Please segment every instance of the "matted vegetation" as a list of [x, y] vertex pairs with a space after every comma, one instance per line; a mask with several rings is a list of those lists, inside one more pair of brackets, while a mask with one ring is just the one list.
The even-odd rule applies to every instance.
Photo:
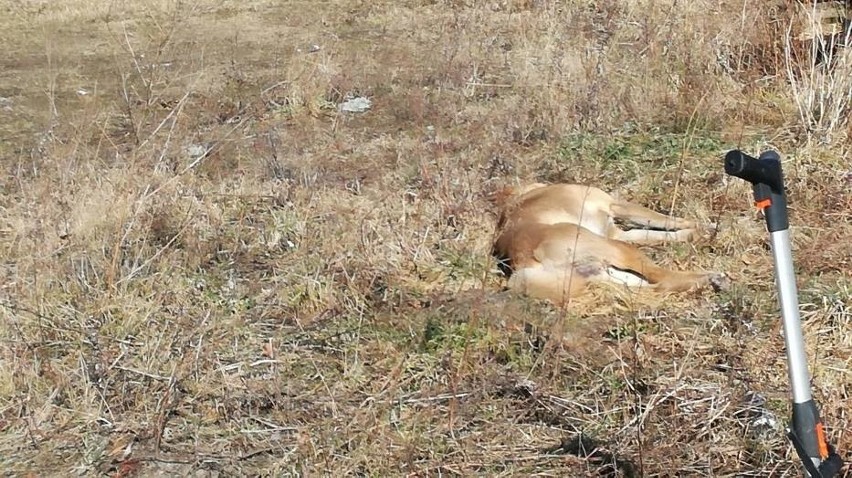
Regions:
[[[809, 63], [809, 51], [786, 40], [792, 10], [767, 2], [606, 0], [601, 2], [408, 0], [398, 1], [145, 0], [136, 2], [6, 0], [2, 4], [0, 76], [0, 275], [0, 468], [10, 475], [61, 476], [258, 475], [405, 476], [796, 476], [800, 469], [782, 431], [789, 414], [787, 374], [767, 236], [745, 183], [724, 177], [721, 157], [728, 149], [778, 149], [785, 159], [806, 341], [815, 389], [832, 440], [842, 450], [851, 450], [852, 282], [849, 278], [852, 189], [846, 99], [842, 60], [827, 73]], [[691, 293], [662, 297], [600, 288], [564, 309], [506, 293], [489, 253], [495, 218], [488, 194], [503, 185], [532, 180], [588, 182], [664, 212], [719, 223], [718, 234], [697, 244], [647, 249], [666, 266], [725, 271], [734, 285], [723, 294]], [[353, 96], [370, 97], [372, 109], [360, 114], [340, 112], [336, 105]]]

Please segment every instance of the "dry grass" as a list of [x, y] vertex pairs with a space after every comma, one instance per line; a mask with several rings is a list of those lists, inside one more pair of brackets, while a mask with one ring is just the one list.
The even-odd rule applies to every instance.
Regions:
[[[722, 177], [720, 155], [730, 148], [778, 148], [785, 154], [806, 339], [818, 399], [835, 444], [850, 451], [851, 282], [848, 277], [852, 192], [845, 119], [832, 122], [831, 143], [814, 142], [790, 80], [783, 41], [787, 14], [762, 2], [538, 1], [176, 1], [119, 2], [7, 0], [2, 4], [0, 78], [0, 258], [0, 468], [13, 475], [342, 475], [793, 476], [799, 471], [781, 431], [789, 413], [786, 367], [765, 230], [750, 206], [747, 185]], [[663, 298], [600, 290], [565, 311], [503, 293], [488, 252], [494, 217], [486, 197], [495, 186], [521, 180], [587, 181], [664, 211], [717, 221], [721, 232], [707, 243], [650, 250], [665, 265], [727, 271], [736, 285], [723, 295], [684, 294]], [[351, 95], [368, 95], [374, 107], [363, 115], [338, 112], [336, 105]]]

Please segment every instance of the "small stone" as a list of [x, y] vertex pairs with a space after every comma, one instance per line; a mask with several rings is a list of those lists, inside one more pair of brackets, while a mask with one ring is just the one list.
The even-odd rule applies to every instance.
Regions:
[[347, 100], [339, 105], [339, 109], [344, 112], [357, 113], [361, 113], [366, 111], [371, 108], [371, 100], [367, 98], [363, 97], [358, 97]]
[[189, 156], [193, 158], [199, 158], [207, 153], [207, 149], [202, 145], [194, 144], [187, 147], [186, 151]]

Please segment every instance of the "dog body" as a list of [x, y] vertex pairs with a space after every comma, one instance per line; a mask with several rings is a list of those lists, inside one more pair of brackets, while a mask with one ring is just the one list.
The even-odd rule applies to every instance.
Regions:
[[[662, 215], [645, 207], [616, 199], [598, 188], [572, 184], [534, 184], [517, 190], [510, 189], [503, 192], [497, 201], [501, 209], [492, 253], [501, 263], [503, 271], [509, 275], [509, 288], [536, 297], [560, 303], [581, 294], [591, 282], [606, 282], [645, 287], [662, 292], [681, 291], [708, 285], [721, 286], [725, 279], [723, 274], [709, 272], [684, 272], [662, 269], [632, 244], [654, 244], [672, 241], [690, 241], [698, 232], [694, 221]], [[624, 231], [616, 224], [617, 219], [636, 228]]]

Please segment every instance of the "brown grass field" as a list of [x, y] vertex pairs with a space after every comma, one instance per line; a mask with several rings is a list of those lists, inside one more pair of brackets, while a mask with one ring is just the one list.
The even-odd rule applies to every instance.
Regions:
[[[800, 476], [801, 469], [783, 433], [790, 411], [784, 344], [766, 230], [745, 182], [724, 176], [722, 157], [729, 149], [777, 149], [784, 158], [804, 331], [814, 388], [831, 440], [843, 452], [852, 450], [852, 245], [852, 137], [848, 118], [852, 68], [842, 57], [816, 66], [807, 47], [795, 42], [795, 2], [606, 0], [595, 2], [540, 0], [333, 0], [321, 1], [225, 0], [1, 0], [0, 10], [0, 347], [0, 469], [4, 476], [747, 476]], [[644, 248], [667, 267], [726, 271], [731, 290], [658, 296], [600, 288], [562, 308], [507, 293], [489, 252], [496, 217], [488, 194], [503, 185], [536, 180], [590, 183], [663, 212], [719, 223], [719, 233], [698, 243]], [[373, 106], [363, 114], [340, 111], [337, 105], [353, 96], [368, 96]]]

